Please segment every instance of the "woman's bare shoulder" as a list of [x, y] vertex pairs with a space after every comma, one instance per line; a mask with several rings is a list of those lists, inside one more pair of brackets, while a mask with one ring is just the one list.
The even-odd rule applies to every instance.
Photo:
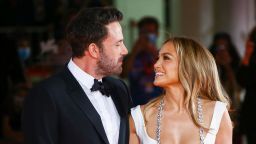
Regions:
[[146, 104], [145, 105], [141, 105], [140, 107], [144, 117], [146, 123], [149, 119], [150, 121], [150, 118], [154, 117], [157, 112], [157, 106], [151, 106], [153, 105], [149, 106]]
[[155, 111], [158, 107], [156, 104], [152, 105], [144, 104], [145, 105], [140, 105], [141, 111], [144, 112], [144, 111], [149, 112]]
[[202, 102], [203, 111], [204, 119], [205, 122], [204, 122], [206, 125], [206, 127], [210, 127], [213, 116], [214, 111], [215, 107], [217, 101], [210, 100], [206, 99], [203, 99]]
[[215, 105], [217, 101], [215, 101], [207, 99], [203, 99], [202, 102], [203, 107], [205, 107], [209, 110], [210, 109], [214, 109]]

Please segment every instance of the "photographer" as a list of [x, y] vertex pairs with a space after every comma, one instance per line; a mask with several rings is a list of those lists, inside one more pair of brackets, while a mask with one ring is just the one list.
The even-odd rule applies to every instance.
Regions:
[[145, 104], [149, 100], [159, 95], [160, 93], [160, 89], [153, 86], [153, 82], [155, 74], [154, 75], [154, 70], [153, 65], [158, 54], [158, 51], [156, 45], [157, 40], [158, 36], [158, 31], [159, 25], [157, 19], [153, 17], [143, 17], [138, 23], [138, 34], [139, 34], [138, 38], [133, 47], [131, 52], [125, 60], [123, 67], [123, 72], [121, 75], [122, 78], [128, 78], [129, 83], [131, 91], [131, 93], [134, 105]]

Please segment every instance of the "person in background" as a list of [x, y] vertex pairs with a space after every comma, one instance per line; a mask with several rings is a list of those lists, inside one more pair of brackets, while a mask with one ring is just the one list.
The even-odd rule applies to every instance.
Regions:
[[0, 38], [1, 48], [6, 50], [1, 54], [0, 61], [1, 68], [0, 73], [0, 139], [2, 139], [6, 138], [5, 131], [4, 130], [6, 126], [11, 129], [10, 122], [10, 118], [12, 114], [14, 107], [14, 95], [13, 91], [22, 87], [26, 82], [24, 71], [22, 67], [21, 61], [18, 54], [17, 49], [17, 42], [16, 42], [14, 37], [6, 34], [0, 34]]
[[31, 65], [32, 61], [31, 63], [31, 49], [29, 39], [25, 37], [21, 38], [19, 38], [18, 41], [18, 52], [19, 58], [20, 58], [25, 69], [30, 65]]
[[131, 102], [128, 87], [120, 80], [109, 76], [121, 74], [122, 68], [122, 61], [124, 57], [128, 52], [124, 44], [122, 30], [120, 23], [123, 17], [121, 12], [115, 8], [107, 7], [96, 8], [87, 8], [83, 9], [71, 20], [66, 29], [66, 37], [72, 49], [72, 57], [64, 69], [58, 73], [43, 81], [34, 86], [25, 100], [23, 115], [23, 127], [26, 144], [120, 144], [128, 144], [129, 137], [128, 114], [130, 110]]
[[237, 109], [239, 108], [240, 98], [240, 88], [237, 82], [236, 75], [239, 66], [240, 60], [240, 58], [236, 48], [233, 43], [229, 34], [224, 32], [219, 32], [214, 35], [213, 42], [210, 47], [210, 50], [214, 57], [217, 65], [220, 77], [221, 82], [229, 96], [230, 96], [232, 103], [232, 109], [238, 110]]
[[234, 45], [230, 35], [228, 33], [224, 32], [219, 32], [214, 35], [212, 45], [211, 43], [210, 50], [214, 57], [216, 62], [219, 73], [220, 79], [223, 86], [229, 96], [231, 100], [231, 108], [229, 112], [234, 125], [233, 136], [233, 144], [237, 144], [240, 140], [241, 142], [241, 137], [239, 133], [238, 123], [238, 114], [240, 106], [240, 102], [241, 88], [237, 81], [236, 76], [239, 67], [240, 61], [240, 57], [237, 51], [237, 49]]
[[155, 76], [154, 85], [164, 88], [164, 94], [157, 98], [152, 100], [146, 104], [141, 106], [139, 105], [131, 109], [130, 126], [130, 144], [157, 144], [161, 143], [192, 144], [232, 144], [232, 125], [228, 110], [230, 105], [228, 97], [223, 89], [219, 79], [217, 68], [215, 61], [208, 49], [203, 47], [197, 42], [189, 38], [181, 37], [172, 37], [165, 42], [159, 53], [159, 57], [154, 66]]
[[144, 17], [137, 23], [138, 29], [138, 38], [133, 47], [131, 52], [127, 57], [125, 60], [123, 67], [123, 72], [121, 75], [122, 78], [128, 78], [128, 80], [134, 105], [144, 104], [149, 101], [149, 100], [158, 96], [161, 92], [160, 88], [155, 87], [152, 83], [154, 79], [154, 76], [153, 65], [157, 56], [158, 50], [156, 46], [157, 42], [158, 34], [159, 24], [156, 18], [152, 17]]
[[245, 134], [248, 142], [248, 144], [255, 144], [256, 142], [256, 117], [254, 116], [256, 104], [256, 49], [256, 27], [254, 27], [251, 31], [246, 42], [246, 44], [245, 53], [238, 71], [237, 76], [238, 81], [240, 85], [244, 88], [246, 92], [244, 100], [242, 104], [241, 105], [241, 109], [239, 119], [240, 117], [240, 124], [239, 126], [241, 130], [242, 134]]

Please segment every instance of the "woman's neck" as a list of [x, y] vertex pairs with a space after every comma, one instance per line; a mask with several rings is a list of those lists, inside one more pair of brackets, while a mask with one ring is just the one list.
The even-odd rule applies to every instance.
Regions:
[[165, 102], [165, 110], [171, 110], [175, 112], [182, 112], [187, 109], [185, 105], [185, 92], [184, 88], [180, 85], [181, 86], [173, 86], [165, 89], [164, 104]]

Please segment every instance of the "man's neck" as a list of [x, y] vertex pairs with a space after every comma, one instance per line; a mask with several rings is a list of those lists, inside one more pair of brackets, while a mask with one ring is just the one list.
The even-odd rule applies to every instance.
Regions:
[[84, 57], [80, 58], [72, 58], [72, 61], [81, 69], [85, 72], [92, 76], [96, 79], [102, 79], [103, 77], [103, 76], [98, 74], [97, 71], [97, 62], [93, 59], [88, 58]]

